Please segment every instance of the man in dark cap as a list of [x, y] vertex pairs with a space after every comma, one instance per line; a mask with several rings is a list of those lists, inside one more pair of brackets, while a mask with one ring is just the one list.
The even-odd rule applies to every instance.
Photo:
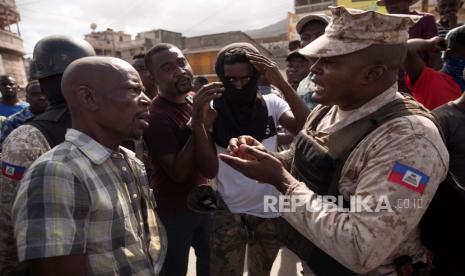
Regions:
[[299, 20], [296, 26], [296, 30], [299, 35], [301, 39], [301, 43], [300, 47], [303, 48], [320, 36], [324, 33], [326, 27], [330, 21], [331, 18], [329, 16], [322, 14], [312, 14], [306, 16]]
[[[324, 33], [326, 27], [330, 21], [331, 17], [321, 14], [312, 14], [304, 17], [296, 24], [296, 29], [299, 34], [301, 38], [301, 49], [307, 45], [316, 39]], [[306, 104], [311, 111], [317, 104], [311, 99], [313, 92], [314, 88], [314, 84], [311, 80], [311, 76], [309, 73], [305, 78], [301, 80], [296, 89], [297, 93]], [[313, 64], [309, 59], [308, 68]]]
[[[295, 90], [297, 90], [301, 81], [309, 75], [310, 71], [310, 61], [305, 57], [296, 51], [290, 53], [286, 58], [286, 75], [288, 81]], [[306, 102], [308, 101], [303, 100]]]

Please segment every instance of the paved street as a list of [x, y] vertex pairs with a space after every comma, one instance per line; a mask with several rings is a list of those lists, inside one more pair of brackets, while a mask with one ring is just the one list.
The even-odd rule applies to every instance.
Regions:
[[[303, 270], [302, 269], [301, 263], [295, 255], [286, 249], [287, 250], [280, 250], [273, 266], [270, 276], [284, 276], [303, 275], [299, 272]], [[189, 259], [188, 276], [196, 276], [195, 271], [195, 255], [193, 250], [191, 248]], [[247, 272], [245, 272], [243, 276], [248, 276]]]

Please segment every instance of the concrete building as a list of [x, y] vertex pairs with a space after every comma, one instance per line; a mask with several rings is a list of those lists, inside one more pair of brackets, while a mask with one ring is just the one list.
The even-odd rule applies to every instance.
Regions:
[[93, 31], [89, 34], [85, 35], [85, 40], [89, 42], [94, 48], [97, 55], [114, 56], [128, 61], [132, 60], [133, 56], [146, 53], [150, 48], [159, 43], [170, 43], [183, 50], [193, 69], [195, 75], [205, 75], [210, 81], [216, 80], [216, 76], [214, 72], [214, 66], [217, 54], [221, 48], [228, 44], [236, 42], [247, 42], [256, 46], [261, 52], [267, 56], [271, 56], [270, 51], [257, 42], [245, 33], [240, 31], [212, 34], [186, 38], [180, 33], [159, 29], [152, 30], [138, 33], [133, 40], [130, 35], [121, 31], [115, 31], [111, 29], [98, 32]]
[[154, 45], [161, 42], [173, 44], [183, 49], [184, 41], [184, 37], [179, 33], [159, 29], [138, 33], [134, 39], [132, 39], [131, 35], [120, 31], [115, 31], [111, 29], [99, 32], [92, 32], [89, 34], [85, 35], [85, 40], [89, 42], [94, 48], [97, 55], [110, 56], [114, 56], [129, 61], [136, 55], [145, 53]]
[[218, 52], [225, 46], [231, 43], [242, 42], [246, 42], [253, 45], [265, 56], [270, 57], [271, 53], [265, 48], [245, 33], [240, 31], [233, 31], [231, 32], [219, 33], [186, 38], [185, 41], [185, 48], [182, 50], [192, 67], [194, 74], [198, 75], [202, 75], [206, 77], [211, 81], [217, 80], [214, 68]]
[[329, 6], [334, 5], [336, 4], [336, 0], [294, 0], [295, 11], [297, 14], [304, 13], [311, 13], [311, 12], [327, 10]]
[[278, 64], [281, 69], [286, 68], [285, 59], [288, 53], [288, 19], [286, 18], [268, 26], [258, 29], [254, 30], [246, 31], [246, 33], [270, 52], [272, 57]]
[[8, 74], [15, 78], [20, 86], [25, 86], [27, 82], [26, 74], [24, 64], [23, 56], [25, 53], [23, 46], [23, 42], [20, 36], [18, 23], [21, 19], [14, 0], [0, 0], [0, 75]]

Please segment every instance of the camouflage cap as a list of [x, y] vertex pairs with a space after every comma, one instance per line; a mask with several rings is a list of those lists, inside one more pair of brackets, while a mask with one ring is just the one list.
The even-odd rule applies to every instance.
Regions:
[[389, 15], [380, 13], [373, 11], [366, 11], [354, 9], [347, 9], [341, 5], [337, 7], [330, 7], [332, 14], [332, 20], [325, 30], [325, 34], [321, 36], [299, 51], [302, 55], [314, 58], [336, 56], [343, 55], [355, 52], [376, 44], [381, 45], [406, 43], [409, 37], [408, 33], [408, 29], [418, 21], [421, 17], [410, 15]]

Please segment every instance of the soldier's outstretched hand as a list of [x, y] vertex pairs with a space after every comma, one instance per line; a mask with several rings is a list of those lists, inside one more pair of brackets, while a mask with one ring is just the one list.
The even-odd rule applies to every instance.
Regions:
[[[289, 174], [284, 167], [280, 160], [254, 146], [250, 146], [245, 144], [241, 144], [238, 149], [238, 153], [234, 156], [230, 154], [219, 154], [219, 158], [236, 170], [248, 177], [263, 183], [268, 183], [276, 186], [280, 184], [286, 174]], [[243, 153], [248, 157], [244, 158], [239, 157]]]

